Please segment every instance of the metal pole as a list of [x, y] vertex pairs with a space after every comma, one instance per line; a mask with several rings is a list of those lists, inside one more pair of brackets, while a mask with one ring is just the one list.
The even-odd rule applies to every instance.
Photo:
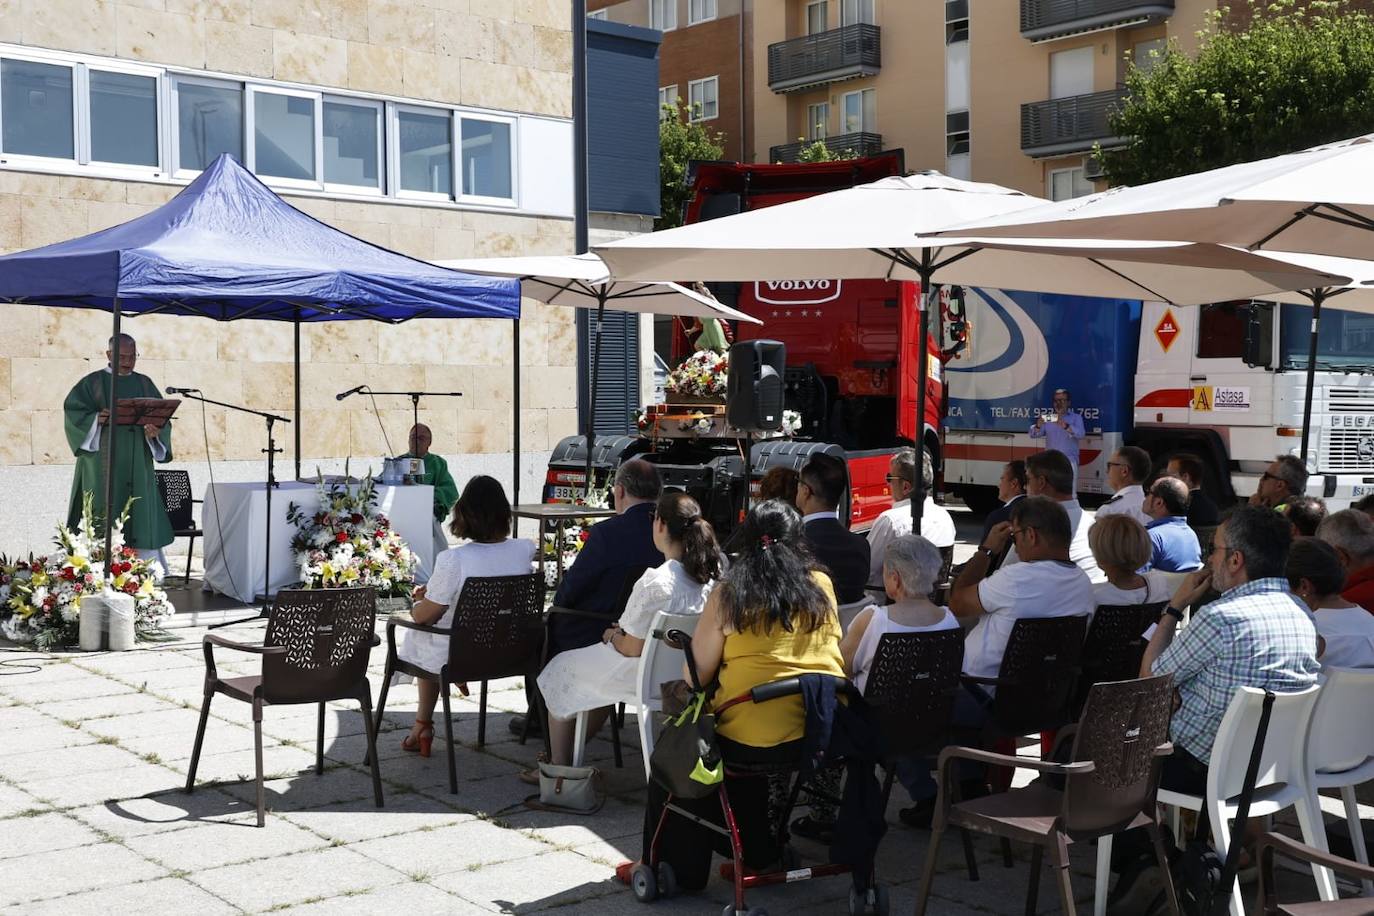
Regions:
[[104, 515], [105, 533], [103, 554], [107, 581], [112, 562], [113, 518], [114, 493], [113, 489], [116, 451], [117, 412], [116, 399], [116, 384], [120, 367], [121, 345], [121, 303], [116, 297], [113, 304], [113, 329], [110, 349], [111, 362], [107, 401], [108, 418], [102, 434], [102, 445], [106, 448], [104, 472]]
[[595, 417], [598, 382], [598, 372], [602, 338], [602, 328], [606, 298], [606, 290], [603, 286], [598, 292], [598, 304], [593, 332], [594, 336], [590, 369], [588, 401], [586, 414], [585, 435], [586, 462], [584, 486], [584, 498], [589, 497], [593, 479], [593, 451], [595, 439]]
[[1315, 381], [1321, 308], [1328, 295], [1327, 289], [1316, 289], [1307, 294], [1311, 301], [1313, 310], [1311, 322], [1302, 426], [1300, 458], [1306, 466], [1310, 433], [1310, 424]]
[[588, 142], [587, 107], [587, 59], [586, 0], [572, 0], [573, 69], [573, 90], [572, 109], [574, 136], [574, 208], [575, 254], [588, 252], [588, 187], [587, 164]]
[[520, 370], [521, 358], [520, 335], [520, 318], [512, 319], [513, 370], [512, 407], [513, 411], [512, 434], [513, 464], [512, 495], [511, 501], [514, 506], [519, 504], [521, 461], [520, 428]]
[[302, 446], [301, 393], [301, 333], [300, 310], [298, 306], [294, 310], [294, 406], [293, 417], [294, 421], [293, 440], [295, 475], [296, 481], [301, 479]]
[[930, 314], [938, 305], [938, 288], [930, 282], [930, 270], [924, 265], [927, 255], [923, 254], [923, 268], [920, 272], [920, 277], [922, 304], [919, 311], [918, 334], [916, 420], [914, 428], [915, 437], [915, 465], [911, 506], [914, 533], [920, 534], [924, 500], [926, 496], [923, 470], [926, 447], [924, 438], [925, 412], [928, 396], [928, 386], [929, 358], [928, 345]]

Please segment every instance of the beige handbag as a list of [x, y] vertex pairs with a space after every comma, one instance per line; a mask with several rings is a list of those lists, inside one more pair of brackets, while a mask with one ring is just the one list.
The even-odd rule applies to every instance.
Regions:
[[545, 762], [539, 762], [540, 791], [537, 796], [531, 796], [525, 801], [528, 807], [543, 810], [588, 814], [598, 812], [605, 802], [605, 796], [598, 797], [596, 785], [600, 778], [600, 772], [594, 767], [560, 766]]

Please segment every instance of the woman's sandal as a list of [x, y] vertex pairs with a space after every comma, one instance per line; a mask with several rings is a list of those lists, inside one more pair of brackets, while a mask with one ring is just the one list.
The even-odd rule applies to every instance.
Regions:
[[413, 743], [409, 733], [401, 741], [401, 748], [408, 752], [418, 752], [421, 757], [427, 758], [431, 756], [432, 743], [434, 735], [433, 720], [422, 720], [417, 718], [414, 722], [422, 727], [418, 736]]

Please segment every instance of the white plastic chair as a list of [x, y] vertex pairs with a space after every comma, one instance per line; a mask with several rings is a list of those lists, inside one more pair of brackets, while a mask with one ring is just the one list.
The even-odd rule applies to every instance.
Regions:
[[[1326, 851], [1325, 835], [1319, 818], [1314, 821], [1306, 787], [1306, 738], [1312, 713], [1321, 688], [1316, 684], [1300, 692], [1276, 693], [1249, 811], [1250, 818], [1267, 817], [1292, 806], [1296, 811], [1304, 843]], [[1261, 712], [1264, 690], [1241, 686], [1236, 693], [1218, 729], [1208, 769], [1206, 798], [1160, 788], [1158, 803], [1201, 811], [1205, 805], [1217, 852], [1224, 860], [1230, 840], [1231, 820], [1235, 816]], [[1314, 874], [1322, 900], [1335, 900], [1336, 889], [1330, 871], [1314, 866]], [[1231, 888], [1231, 916], [1246, 916], [1238, 882]]]
[[[700, 618], [698, 614], [682, 615], [659, 612], [655, 617], [638, 662], [637, 677], [637, 688], [634, 694], [617, 698], [615, 702], [622, 702], [636, 708], [646, 780], [649, 775], [649, 760], [654, 745], [653, 713], [663, 710], [659, 687], [664, 682], [681, 679], [684, 665], [683, 651], [664, 644], [663, 640], [652, 637], [652, 633], [677, 629], [692, 635]], [[576, 718], [572, 766], [583, 766], [588, 712], [579, 712]]]
[[[1355, 858], [1359, 863], [1369, 865], [1369, 860], [1355, 794], [1355, 786], [1374, 779], [1374, 730], [1369, 727], [1369, 709], [1374, 700], [1374, 669], [1327, 668], [1319, 697], [1315, 705], [1307, 738], [1307, 796], [1315, 825], [1323, 824], [1318, 792], [1321, 788], [1339, 788], [1344, 807]], [[1361, 883], [1365, 897], [1374, 896], [1374, 883], [1367, 879]]]

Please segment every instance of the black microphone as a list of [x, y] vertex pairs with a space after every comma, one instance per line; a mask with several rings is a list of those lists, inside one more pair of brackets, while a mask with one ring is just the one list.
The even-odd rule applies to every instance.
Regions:
[[202, 391], [197, 388], [188, 388], [166, 387], [165, 392], [171, 394], [180, 394], [199, 393]]
[[368, 386], [365, 385], [361, 385], [340, 393], [336, 395], [336, 400], [342, 400], [349, 396], [360, 392]]

